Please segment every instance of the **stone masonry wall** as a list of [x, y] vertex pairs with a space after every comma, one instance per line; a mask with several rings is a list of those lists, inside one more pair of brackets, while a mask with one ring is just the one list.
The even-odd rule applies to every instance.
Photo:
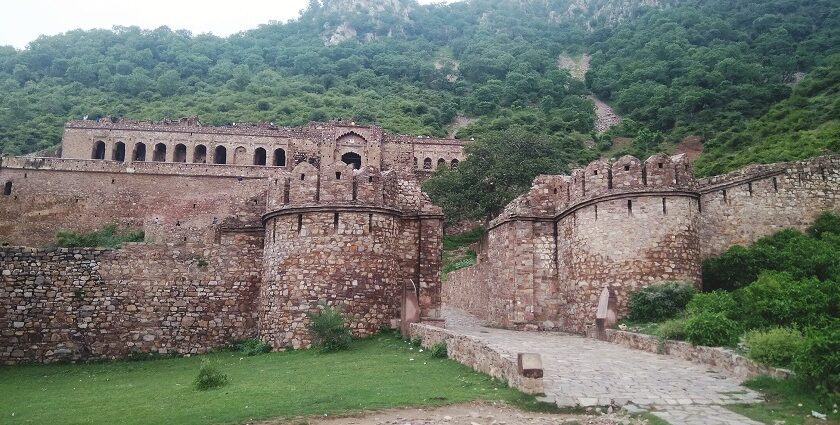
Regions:
[[119, 358], [141, 352], [193, 354], [256, 335], [256, 298], [261, 278], [262, 236], [243, 233], [226, 233], [217, 244], [187, 244], [175, 249], [171, 246], [134, 243], [117, 250], [80, 249], [39, 250], [31, 248], [5, 247], [0, 250], [0, 363]]

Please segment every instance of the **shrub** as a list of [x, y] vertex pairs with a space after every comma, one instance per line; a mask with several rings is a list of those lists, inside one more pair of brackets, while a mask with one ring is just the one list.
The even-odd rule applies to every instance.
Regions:
[[320, 303], [318, 313], [306, 313], [310, 321], [308, 326], [312, 336], [314, 346], [325, 352], [330, 352], [349, 349], [352, 340], [349, 329], [345, 325], [343, 315], [339, 306], [332, 307], [324, 303]]
[[743, 246], [735, 245], [730, 248], [722, 255], [704, 260], [702, 267], [702, 277], [704, 290], [720, 290], [731, 291], [745, 286], [754, 281], [761, 269], [763, 262], [755, 254]]
[[832, 300], [837, 298], [840, 285], [831, 281], [821, 281], [815, 278], [794, 279], [790, 274], [777, 272], [767, 272], [762, 274], [756, 282], [735, 292], [734, 296], [737, 303], [740, 319], [748, 329], [784, 326], [804, 327], [821, 325], [832, 315], [837, 307], [832, 305]]
[[747, 356], [752, 359], [766, 365], [778, 367], [790, 367], [795, 355], [799, 352], [803, 344], [803, 339], [802, 335], [798, 330], [787, 328], [775, 328], [767, 330], [755, 330], [748, 332], [744, 337], [744, 343], [747, 349]]
[[657, 326], [655, 333], [665, 339], [680, 340], [686, 339], [686, 332], [687, 318], [676, 318], [663, 322]]
[[78, 233], [70, 231], [59, 231], [56, 235], [56, 245], [59, 247], [65, 247], [69, 248], [76, 247], [87, 247], [118, 248], [127, 242], [142, 242], [144, 239], [144, 232], [142, 231], [119, 233], [116, 224], [108, 224], [100, 230], [88, 233]]
[[630, 312], [628, 318], [633, 321], [656, 321], [673, 317], [683, 310], [696, 291], [691, 285], [683, 283], [665, 283], [658, 285], [650, 286], [630, 293], [629, 306]]
[[228, 383], [228, 379], [227, 375], [223, 373], [215, 366], [205, 361], [202, 364], [194, 383], [196, 388], [203, 391], [223, 386]]
[[736, 344], [741, 331], [740, 325], [736, 322], [728, 318], [723, 313], [712, 313], [704, 312], [689, 317], [687, 321], [685, 331], [687, 340], [694, 345], [715, 346], [732, 346]]
[[703, 312], [718, 313], [722, 313], [728, 316], [735, 310], [736, 304], [734, 299], [731, 293], [723, 291], [714, 291], [712, 292], [696, 294], [688, 303], [685, 310], [691, 315]]
[[792, 365], [795, 372], [800, 376], [813, 383], [823, 386], [830, 391], [840, 391], [840, 318], [835, 318], [823, 328], [811, 328], [806, 331], [801, 349], [795, 357]]
[[443, 340], [432, 345], [430, 351], [432, 358], [446, 358], [448, 354], [447, 353], [447, 344]]
[[422, 343], [422, 337], [418, 336], [412, 337], [409, 341], [410, 344], [416, 347], [420, 347]]
[[812, 225], [808, 228], [807, 233], [813, 237], [819, 239], [823, 238], [824, 234], [829, 233], [836, 235], [840, 235], [840, 215], [829, 212], [825, 212], [818, 216]]
[[272, 346], [269, 344], [261, 342], [259, 339], [254, 338], [236, 342], [234, 345], [235, 350], [244, 354], [247, 356], [252, 356], [256, 355], [270, 352], [272, 350]]

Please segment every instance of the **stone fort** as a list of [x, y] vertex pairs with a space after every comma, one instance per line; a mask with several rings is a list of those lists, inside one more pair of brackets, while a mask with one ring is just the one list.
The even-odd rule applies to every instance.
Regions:
[[[416, 311], [412, 319], [435, 320], [439, 317], [442, 213], [419, 188], [418, 182], [438, 167], [456, 167], [463, 158], [463, 140], [388, 135], [378, 127], [338, 121], [296, 128], [242, 124], [210, 128], [193, 119], [154, 123], [111, 119], [68, 122], [65, 127], [59, 157], [3, 157], [0, 168], [4, 194], [0, 199], [0, 269], [0, 361], [9, 362], [123, 357], [136, 352], [197, 353], [237, 340], [256, 336], [278, 348], [308, 346], [307, 314], [321, 302], [343, 306], [355, 336], [364, 336], [393, 325], [408, 301]], [[130, 243], [117, 250], [21, 248], [51, 245], [58, 230], [92, 232], [110, 224], [145, 232], [145, 243]]]
[[[0, 163], [0, 243], [0, 362], [122, 358], [136, 352], [199, 354], [234, 340], [257, 337], [278, 349], [309, 346], [306, 315], [321, 302], [344, 306], [353, 335], [362, 336], [408, 321], [440, 322], [442, 302], [469, 311], [492, 324], [508, 328], [587, 332], [600, 317], [602, 304], [619, 317], [626, 312], [628, 291], [663, 281], [688, 281], [700, 286], [701, 261], [736, 244], [746, 244], [782, 228], [807, 226], [823, 210], [840, 210], [840, 157], [822, 157], [800, 162], [754, 166], [725, 175], [697, 180], [686, 157], [657, 155], [643, 161], [629, 156], [613, 161], [596, 161], [568, 176], [538, 176], [529, 192], [514, 200], [488, 227], [487, 237], [478, 245], [478, 264], [454, 272], [441, 284], [442, 214], [418, 186], [437, 167], [456, 167], [464, 158], [464, 141], [384, 134], [380, 128], [339, 121], [294, 128], [245, 124], [211, 128], [193, 118], [155, 123], [122, 120], [76, 121], [66, 124], [59, 157], [4, 157]], [[89, 248], [31, 248], [50, 246], [59, 230], [94, 231], [110, 224], [145, 231], [145, 241], [113, 250]]]

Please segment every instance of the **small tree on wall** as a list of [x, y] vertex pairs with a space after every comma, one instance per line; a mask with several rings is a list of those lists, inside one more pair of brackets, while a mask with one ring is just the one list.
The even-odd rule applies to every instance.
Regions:
[[352, 340], [349, 328], [345, 327], [345, 320], [340, 306], [331, 307], [325, 302], [319, 303], [318, 313], [307, 312], [309, 323], [308, 327], [312, 335], [313, 346], [324, 352], [331, 352], [345, 350], [349, 348]]

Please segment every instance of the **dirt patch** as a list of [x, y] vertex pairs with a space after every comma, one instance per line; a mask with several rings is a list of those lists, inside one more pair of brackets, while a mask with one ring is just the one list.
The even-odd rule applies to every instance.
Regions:
[[567, 70], [573, 78], [583, 81], [588, 71], [591, 57], [587, 54], [584, 54], [576, 60], [570, 56], [560, 55], [557, 60], [557, 64], [559, 68]]
[[703, 138], [699, 136], [686, 136], [683, 140], [674, 147], [673, 153], [674, 155], [685, 154], [690, 162], [694, 162], [703, 152]]
[[622, 119], [619, 115], [615, 113], [609, 105], [594, 96], [590, 96], [594, 103], [596, 108], [596, 118], [595, 127], [598, 134], [602, 133], [606, 131], [610, 128], [621, 123]]
[[462, 115], [457, 115], [454, 120], [450, 127], [448, 134], [448, 138], [454, 138], [459, 130], [475, 122], [477, 119], [473, 118], [469, 118]]
[[623, 413], [599, 414], [549, 414], [524, 412], [501, 403], [480, 403], [476, 402], [435, 408], [424, 408], [396, 409], [330, 418], [302, 418], [294, 420], [278, 422], [263, 422], [259, 425], [280, 424], [339, 425], [431, 425], [435, 424], [448, 425], [523, 425], [590, 424], [594, 425], [633, 424], [647, 424], [645, 420], [631, 418]]

